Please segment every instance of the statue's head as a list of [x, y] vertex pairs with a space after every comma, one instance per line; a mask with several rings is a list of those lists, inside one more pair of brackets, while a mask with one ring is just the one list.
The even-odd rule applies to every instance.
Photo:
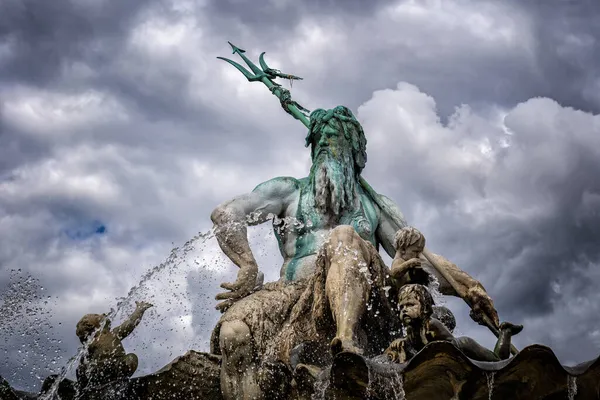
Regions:
[[428, 320], [433, 313], [433, 308], [434, 302], [431, 295], [425, 286], [417, 284], [409, 284], [402, 287], [399, 294], [399, 300], [398, 304], [401, 320], [406, 325], [410, 325]]
[[366, 139], [362, 127], [348, 108], [342, 105], [330, 110], [317, 109], [310, 114], [310, 121], [309, 132], [306, 138], [306, 147], [311, 146], [311, 157], [313, 163], [310, 176], [314, 190], [316, 208], [322, 212], [329, 214], [340, 215], [343, 210], [351, 207], [357, 199], [356, 186], [358, 178], [366, 163]]
[[86, 342], [90, 336], [104, 325], [105, 328], [110, 327], [110, 320], [108, 320], [106, 314], [85, 314], [77, 324], [76, 329], [76, 334], [82, 343]]
[[349, 108], [342, 106], [338, 106], [333, 109], [326, 110], [322, 109], [316, 109], [310, 115], [310, 121], [309, 132], [306, 138], [305, 147], [311, 146], [311, 156], [314, 164], [322, 151], [326, 151], [335, 157], [349, 156], [349, 160], [343, 160], [352, 162], [354, 171], [357, 175], [361, 173], [365, 166], [367, 160], [366, 145], [366, 139], [362, 127]]
[[419, 254], [423, 252], [425, 245], [425, 239], [420, 231], [413, 227], [404, 227], [396, 233], [394, 245], [399, 254], [402, 259], [407, 260], [414, 258], [418, 258]]

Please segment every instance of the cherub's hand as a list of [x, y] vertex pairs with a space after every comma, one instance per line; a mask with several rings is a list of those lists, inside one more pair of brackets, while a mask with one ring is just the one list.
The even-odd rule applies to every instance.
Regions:
[[401, 363], [406, 362], [407, 357], [405, 349], [406, 340], [405, 338], [401, 338], [393, 341], [388, 348], [384, 352], [387, 356], [390, 361], [397, 362]]
[[222, 312], [223, 312], [228, 308], [236, 301], [250, 294], [257, 285], [258, 267], [255, 265], [245, 266], [239, 269], [236, 282], [232, 283], [223, 283], [219, 286], [230, 291], [228, 292], [219, 293], [215, 298], [217, 300], [226, 300], [217, 304], [216, 308]]
[[143, 301], [139, 301], [141, 302], [136, 301], [136, 308], [142, 311], [144, 311], [150, 308], [154, 306], [150, 303]]
[[498, 315], [492, 300], [482, 287], [478, 286], [470, 288], [467, 292], [466, 299], [470, 304], [472, 309], [470, 313], [471, 318], [480, 325], [487, 326], [484, 320], [484, 314], [493, 323], [494, 327], [499, 328], [499, 320]]
[[395, 279], [400, 279], [410, 270], [414, 268], [421, 268], [421, 260], [418, 258], [413, 258], [407, 261], [399, 259], [394, 260], [391, 270], [390, 275]]

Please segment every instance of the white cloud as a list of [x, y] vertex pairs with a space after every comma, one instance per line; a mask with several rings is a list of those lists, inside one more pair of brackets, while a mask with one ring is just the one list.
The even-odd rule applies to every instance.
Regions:
[[48, 141], [55, 140], [54, 136], [72, 135], [80, 131], [85, 131], [88, 127], [102, 125], [104, 121], [120, 122], [127, 121], [129, 116], [122, 104], [111, 94], [92, 89], [79, 93], [62, 93], [31, 87], [17, 86], [8, 90], [3, 105], [3, 117], [8, 125], [12, 125], [26, 134], [35, 135], [40, 139]]

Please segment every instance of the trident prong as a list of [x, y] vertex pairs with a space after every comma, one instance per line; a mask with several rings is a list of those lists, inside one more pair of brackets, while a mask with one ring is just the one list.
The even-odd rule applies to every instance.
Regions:
[[249, 71], [244, 67], [238, 63], [229, 59], [221, 57], [216, 57], [231, 64], [243, 74], [250, 82], [257, 81], [263, 81], [263, 77], [267, 79], [272, 83], [270, 84], [275, 84], [268, 75], [244, 55], [245, 51], [228, 41], [229, 44], [232, 48], [232, 54], [237, 54], [241, 57], [251, 70], [252, 72]]
[[222, 57], [217, 57], [217, 58], [225, 61], [232, 65], [237, 69], [251, 82], [258, 81], [262, 81], [262, 77], [268, 78], [266, 74], [263, 73], [259, 75], [260, 74], [254, 74], [249, 71], [244, 67], [238, 63], [232, 60]]
[[290, 80], [302, 80], [303, 78], [289, 74], [283, 74], [280, 70], [271, 68], [267, 65], [264, 59], [265, 51], [259, 55], [259, 62], [263, 71], [268, 75], [270, 79], [274, 79], [278, 77]]

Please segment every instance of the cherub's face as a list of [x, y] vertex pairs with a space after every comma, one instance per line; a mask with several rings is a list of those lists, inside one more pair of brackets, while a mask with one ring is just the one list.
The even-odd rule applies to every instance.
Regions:
[[420, 320], [423, 318], [422, 306], [417, 295], [413, 293], [405, 292], [401, 294], [398, 307], [399, 307], [400, 316], [404, 324], [408, 325]]
[[404, 248], [399, 249], [401, 258], [406, 261], [414, 258], [418, 258], [420, 253], [423, 251], [422, 247], [417, 244], [413, 244], [408, 246]]

